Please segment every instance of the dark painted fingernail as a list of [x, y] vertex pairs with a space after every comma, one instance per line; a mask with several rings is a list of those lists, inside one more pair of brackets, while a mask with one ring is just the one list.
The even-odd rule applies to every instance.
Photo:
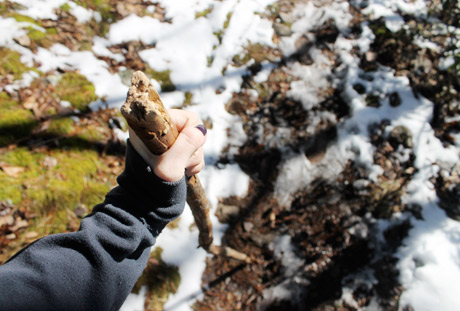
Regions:
[[202, 124], [199, 125], [195, 127], [197, 128], [197, 129], [201, 131], [204, 136], [206, 136], [207, 132], [207, 131], [206, 127]]

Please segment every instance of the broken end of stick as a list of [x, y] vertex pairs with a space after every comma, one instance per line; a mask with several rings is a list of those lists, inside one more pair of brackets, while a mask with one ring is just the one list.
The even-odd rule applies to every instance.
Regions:
[[251, 259], [247, 255], [240, 252], [234, 249], [229, 247], [225, 247], [217, 246], [213, 244], [211, 244], [208, 250], [211, 253], [217, 256], [223, 256], [229, 258], [235, 259], [239, 261], [245, 262], [247, 264], [251, 263]]
[[153, 154], [161, 154], [168, 150], [175, 140], [178, 134], [177, 129], [170, 118], [156, 90], [148, 77], [142, 71], [137, 71], [132, 74], [131, 83], [125, 103], [120, 109], [122, 114], [127, 121], [129, 125], [149, 149]]

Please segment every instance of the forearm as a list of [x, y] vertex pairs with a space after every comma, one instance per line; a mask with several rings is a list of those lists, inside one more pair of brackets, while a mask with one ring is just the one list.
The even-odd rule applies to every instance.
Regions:
[[4, 310], [118, 310], [143, 270], [148, 259], [150, 248], [154, 243], [156, 237], [168, 222], [174, 219], [182, 212], [185, 199], [185, 184], [183, 180], [175, 183], [166, 183], [161, 181], [149, 171], [144, 161], [128, 146], [127, 159], [125, 171], [118, 179], [120, 185], [110, 192], [103, 203], [95, 207], [92, 214], [82, 220], [79, 231], [72, 233], [54, 235], [43, 238], [23, 250], [0, 268], [0, 304]]

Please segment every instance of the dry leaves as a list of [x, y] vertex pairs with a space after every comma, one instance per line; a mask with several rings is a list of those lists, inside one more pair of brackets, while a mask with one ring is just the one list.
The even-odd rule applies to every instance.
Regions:
[[4, 162], [0, 162], [0, 169], [7, 175], [11, 177], [17, 178], [18, 177], [25, 171], [25, 169], [24, 167], [14, 166], [8, 164]]

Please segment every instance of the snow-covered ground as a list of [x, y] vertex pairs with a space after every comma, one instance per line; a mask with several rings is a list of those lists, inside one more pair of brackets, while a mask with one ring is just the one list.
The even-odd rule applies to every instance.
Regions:
[[[61, 68], [77, 69], [95, 85], [97, 95], [106, 101], [91, 104], [94, 109], [105, 106], [118, 107], [123, 103], [127, 89], [119, 75], [110, 72], [107, 63], [96, 58], [95, 54], [121, 60], [124, 56], [108, 51], [108, 46], [131, 40], [141, 40], [146, 44], [155, 44], [155, 48], [142, 51], [140, 57], [154, 69], [160, 71], [169, 69], [177, 91], [161, 94], [166, 107], [180, 106], [187, 92], [192, 93], [194, 105], [188, 108], [198, 113], [202, 119], [210, 119], [212, 123], [205, 150], [209, 164], [200, 175], [213, 209], [217, 207], [218, 198], [233, 195], [246, 195], [250, 178], [234, 164], [217, 167], [213, 164], [225, 146], [240, 146], [246, 139], [240, 119], [226, 112], [225, 105], [241, 87], [243, 75], [247, 73], [247, 67], [232, 67], [231, 59], [242, 52], [249, 42], [274, 47], [272, 23], [259, 14], [276, 0], [155, 0], [164, 8], [171, 23], [162, 23], [157, 19], [132, 15], [111, 25], [106, 38], [93, 38], [93, 52], [75, 52], [62, 45], [55, 45], [47, 50], [40, 47], [35, 54], [16, 43], [13, 39], [25, 34], [26, 22], [19, 23], [11, 18], [0, 18], [0, 44], [20, 52], [24, 63], [32, 65], [34, 61], [40, 64], [39, 70], [45, 71]], [[409, 218], [413, 227], [397, 253], [399, 259], [400, 281], [405, 289], [401, 297], [400, 308], [410, 304], [416, 311], [433, 310], [460, 310], [459, 288], [460, 270], [460, 223], [448, 218], [437, 205], [437, 195], [431, 180], [441, 166], [453, 166], [459, 161], [459, 149], [452, 147], [445, 148], [435, 136], [429, 122], [432, 116], [433, 104], [425, 98], [414, 96], [407, 78], [395, 76], [391, 69], [383, 67], [373, 73], [373, 79], [363, 80], [358, 60], [352, 53], [353, 47], [366, 52], [373, 39], [372, 31], [364, 23], [362, 35], [357, 39], [347, 39], [344, 35], [351, 17], [348, 1], [329, 1], [329, 5], [317, 7], [311, 2], [298, 5], [293, 13], [292, 35], [282, 39], [277, 45], [286, 56], [295, 51], [294, 40], [332, 18], [341, 33], [332, 48], [340, 57], [342, 63], [340, 69], [345, 75], [345, 92], [352, 116], [339, 124], [338, 140], [322, 161], [342, 163], [351, 158], [368, 167], [375, 180], [383, 170], [373, 162], [374, 148], [369, 140], [368, 125], [386, 119], [391, 121], [390, 129], [402, 124], [412, 130], [417, 173], [410, 183], [404, 201], [422, 206], [423, 220]], [[197, 248], [199, 232], [190, 229], [194, 219], [187, 208], [176, 230], [166, 229], [158, 239], [157, 245], [163, 249], [162, 257], [165, 262], [178, 266], [182, 281], [176, 294], [171, 296], [165, 310], [191, 310], [191, 305], [201, 292], [201, 276], [205, 268], [206, 252]], [[300, 79], [292, 83], [290, 95], [309, 109], [320, 101], [320, 91], [336, 83], [327, 79], [333, 65], [319, 51], [312, 66], [292, 65], [290, 71]], [[293, 183], [303, 188], [314, 176], [323, 163], [313, 164], [304, 156], [289, 157], [283, 162], [275, 191], [280, 201], [288, 205]], [[395, 31], [405, 26], [399, 12], [426, 14], [425, 1], [392, 0], [388, 1], [370, 0], [365, 12], [374, 18], [384, 17], [388, 28]], [[15, 0], [26, 8], [20, 13], [36, 18], [57, 18], [52, 10], [67, 2], [59, 0]], [[357, 93], [351, 86], [359, 82], [368, 90], [380, 93], [382, 97], [397, 92], [401, 99], [401, 105], [393, 108], [386, 99], [379, 108], [368, 107], [363, 96]], [[121, 310], [143, 310], [144, 296], [142, 290], [139, 295], [131, 294]], [[72, 13], [82, 22], [98, 14], [71, 3]], [[213, 215], [216, 242], [219, 243], [225, 228]], [[257, 78], [257, 83], [266, 79], [272, 67], [267, 64]], [[29, 84], [33, 77], [32, 72], [13, 88]], [[212, 7], [212, 11], [205, 17], [196, 18], [196, 14]], [[336, 173], [343, 166], [331, 167], [331, 174]], [[222, 31], [222, 42], [213, 34]], [[290, 243], [290, 239], [280, 239], [278, 244]], [[395, 214], [395, 218], [408, 218], [406, 214]], [[231, 17], [228, 27], [224, 27], [230, 12]], [[281, 245], [281, 249], [289, 249], [289, 245]], [[286, 184], [292, 185], [289, 189], [282, 188]]]

